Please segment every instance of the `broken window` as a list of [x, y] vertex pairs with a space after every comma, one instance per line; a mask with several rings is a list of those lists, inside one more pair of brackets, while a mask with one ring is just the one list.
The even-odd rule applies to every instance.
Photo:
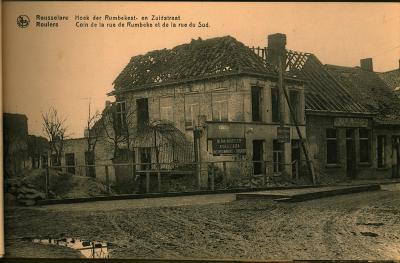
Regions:
[[385, 152], [386, 146], [386, 136], [384, 135], [380, 135], [378, 136], [377, 137], [377, 164], [378, 168], [384, 168], [386, 165], [386, 156]]
[[273, 140], [273, 171], [274, 173], [278, 173], [282, 172], [283, 168], [283, 143], [282, 143], [278, 140]]
[[[298, 124], [299, 122], [300, 124], [300, 114], [301, 110], [300, 105], [300, 92], [296, 90], [291, 90], [289, 93], [289, 98], [292, 110]], [[294, 123], [294, 121], [291, 113], [291, 122]]]
[[272, 122], [279, 122], [280, 120], [280, 111], [279, 92], [277, 88], [272, 88], [271, 91], [271, 98], [272, 116]]
[[228, 121], [228, 94], [224, 93], [212, 93], [212, 115], [213, 121]]
[[261, 87], [253, 86], [252, 88], [251, 86], [252, 105], [252, 121], [262, 121], [262, 89]]
[[327, 130], [326, 128], [326, 139], [327, 143], [326, 147], [327, 151], [327, 164], [337, 164], [338, 162], [338, 146], [337, 133], [337, 129], [332, 128], [328, 128]]
[[198, 94], [195, 94], [191, 95], [186, 95], [185, 98], [185, 127], [193, 127], [196, 125], [196, 121], [199, 115], [199, 96]]
[[359, 137], [360, 155], [360, 162], [364, 162], [365, 163], [370, 162], [370, 131], [367, 129], [359, 129]]
[[160, 119], [166, 121], [173, 122], [173, 108], [174, 98], [172, 97], [167, 97], [163, 98], [160, 98]]
[[119, 101], [121, 102], [116, 102], [116, 118], [117, 130], [120, 131], [126, 128], [126, 102], [124, 101]]

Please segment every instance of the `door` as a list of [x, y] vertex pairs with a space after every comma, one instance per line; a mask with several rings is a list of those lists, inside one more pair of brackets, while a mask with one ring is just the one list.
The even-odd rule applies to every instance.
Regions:
[[355, 146], [354, 129], [346, 129], [346, 176], [349, 178], [353, 178], [353, 180], [356, 176], [356, 169], [355, 150]]
[[292, 175], [297, 178], [300, 173], [299, 169], [301, 166], [300, 160], [301, 160], [300, 141], [301, 140], [291, 140], [291, 159], [293, 164], [292, 167]]
[[65, 154], [65, 156], [67, 169], [67, 173], [74, 174], [75, 174], [75, 158], [74, 153], [69, 153]]
[[147, 126], [149, 122], [149, 116], [148, 103], [148, 99], [146, 98], [141, 98], [143, 99], [138, 99], [136, 100], [137, 108], [137, 125], [139, 129], [143, 128]]
[[264, 152], [264, 140], [253, 140], [253, 174], [256, 175], [263, 174], [263, 164], [264, 158], [263, 160]]

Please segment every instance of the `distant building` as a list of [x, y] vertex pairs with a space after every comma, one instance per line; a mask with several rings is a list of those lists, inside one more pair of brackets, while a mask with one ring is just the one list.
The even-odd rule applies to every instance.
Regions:
[[390, 87], [394, 90], [397, 96], [400, 97], [400, 59], [399, 61], [399, 68], [390, 71], [378, 73], [379, 77]]
[[26, 115], [21, 114], [3, 113], [3, 135], [4, 149], [3, 147], [5, 172], [6, 176], [12, 176], [16, 175], [21, 172], [22, 169], [29, 166], [28, 149], [28, 124]]

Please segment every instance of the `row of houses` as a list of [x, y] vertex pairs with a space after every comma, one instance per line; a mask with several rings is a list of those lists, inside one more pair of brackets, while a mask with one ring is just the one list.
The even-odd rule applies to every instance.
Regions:
[[[286, 49], [286, 35], [278, 33], [268, 36], [266, 47], [249, 47], [230, 36], [218, 37], [205, 40], [198, 39], [171, 49], [156, 50], [132, 58], [113, 83], [115, 89], [107, 95], [116, 98], [114, 103], [107, 102], [101, 121], [103, 128], [93, 155], [89, 158], [86, 152], [88, 140], [84, 138], [67, 140], [61, 164], [70, 166], [89, 164], [98, 165], [90, 173], [99, 178], [105, 178], [106, 169], [102, 166], [123, 162], [150, 163], [218, 162], [241, 163], [246, 160], [253, 162], [252, 173], [257, 174], [268, 172], [272, 174], [293, 176], [295, 162], [303, 174], [307, 174], [310, 162], [318, 178], [333, 178], [337, 180], [349, 178], [380, 178], [399, 177], [400, 153], [400, 101], [387, 79], [397, 79], [391, 74], [373, 72], [373, 59], [361, 59], [359, 67], [347, 67], [323, 64], [315, 54]], [[112, 112], [112, 131], [107, 131], [106, 112]], [[207, 173], [199, 172], [201, 184], [206, 187], [208, 183]], [[88, 173], [87, 169], [76, 170], [71, 167], [70, 172], [83, 175]], [[118, 176], [113, 169], [112, 176]], [[126, 140], [117, 140], [119, 136]]]

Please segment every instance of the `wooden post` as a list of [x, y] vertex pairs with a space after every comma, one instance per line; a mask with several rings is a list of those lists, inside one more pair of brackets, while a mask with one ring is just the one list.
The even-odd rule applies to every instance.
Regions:
[[211, 161], [211, 190], [215, 190], [214, 179], [215, 175], [214, 174], [214, 165]]
[[157, 167], [157, 174], [158, 188], [158, 192], [161, 192], [162, 188], [161, 190], [161, 186], [162, 183], [161, 178], [160, 165], [158, 162]]
[[223, 187], [226, 188], [227, 188], [227, 184], [228, 180], [227, 176], [226, 161], [223, 161]]
[[109, 195], [111, 191], [110, 190], [110, 185], [109, 172], [108, 165], [105, 166], [106, 182], [107, 192]]
[[308, 150], [299, 127], [298, 124], [297, 116], [295, 115], [289, 99], [289, 96], [286, 89], [283, 84], [283, 71], [284, 69], [282, 64], [285, 63], [285, 68], [286, 66], [286, 61], [282, 62], [280, 57], [279, 62], [279, 81], [280, 91], [281, 89], [288, 105], [291, 117], [292, 118], [296, 128], [297, 133], [301, 142], [303, 152], [305, 156], [308, 168], [311, 174], [313, 184], [315, 185], [317, 184], [316, 180], [315, 173], [312, 161], [310, 160]]
[[49, 176], [50, 178], [49, 171], [49, 167], [47, 164], [46, 168], [45, 181], [45, 195], [46, 199], [49, 199]]
[[150, 191], [150, 173], [147, 169], [146, 174], [146, 193], [149, 193]]

